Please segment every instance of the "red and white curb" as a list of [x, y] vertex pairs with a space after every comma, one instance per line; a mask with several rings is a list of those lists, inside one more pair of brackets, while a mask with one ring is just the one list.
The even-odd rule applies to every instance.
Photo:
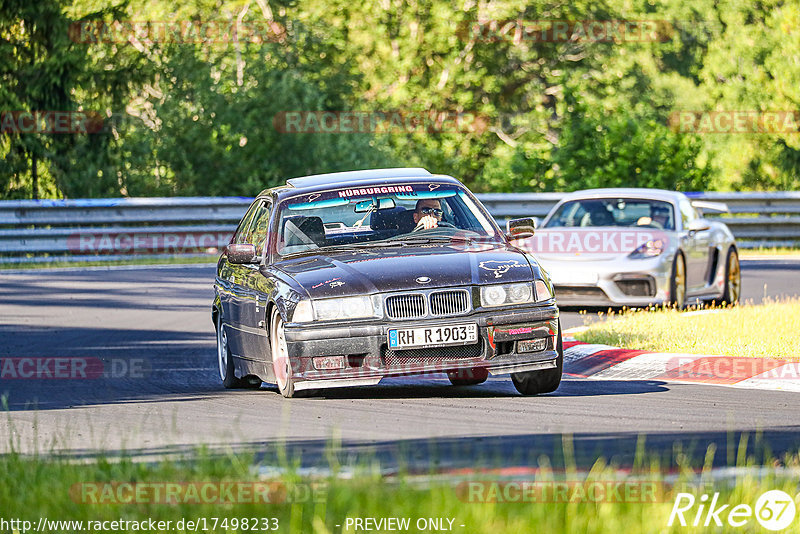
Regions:
[[567, 335], [564, 338], [564, 373], [572, 376], [610, 380], [658, 380], [671, 382], [712, 384], [745, 388], [800, 392], [800, 362], [772, 359], [672, 353], [662, 353], [637, 350], [621, 349], [606, 345], [582, 343]]

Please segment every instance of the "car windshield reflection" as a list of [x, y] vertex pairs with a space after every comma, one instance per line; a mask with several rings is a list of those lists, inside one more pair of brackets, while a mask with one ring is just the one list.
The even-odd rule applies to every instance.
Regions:
[[322, 249], [328, 250], [351, 248], [355, 249], [433, 243], [462, 242], [502, 242], [502, 234], [486, 214], [463, 189], [436, 184], [425, 184], [421, 186], [410, 186], [402, 192], [382, 193], [387, 187], [378, 185], [353, 191], [335, 191], [301, 195], [288, 199], [279, 206], [276, 250], [282, 256]]

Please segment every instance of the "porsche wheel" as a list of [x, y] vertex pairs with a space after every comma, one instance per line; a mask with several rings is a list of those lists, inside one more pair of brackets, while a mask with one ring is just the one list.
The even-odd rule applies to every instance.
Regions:
[[737, 251], [732, 246], [728, 252], [725, 271], [725, 282], [723, 292], [723, 302], [727, 304], [735, 304], [739, 301], [741, 293], [741, 273], [739, 260]]
[[557, 351], [556, 368], [537, 371], [531, 371], [511, 374], [512, 381], [517, 391], [523, 395], [535, 395], [545, 393], [553, 392], [559, 387], [562, 376], [563, 368], [563, 342], [560, 321], [559, 319], [557, 337]]
[[270, 323], [270, 338], [273, 370], [278, 388], [281, 394], [287, 398], [295, 397], [295, 381], [293, 377], [292, 367], [288, 354], [288, 350], [286, 342], [283, 319], [277, 309], [273, 309], [272, 316]]
[[686, 302], [686, 270], [685, 261], [683, 256], [680, 252], [676, 254], [673, 264], [670, 285], [670, 304], [677, 309], [683, 309]]
[[480, 384], [486, 381], [488, 377], [488, 371], [484, 368], [474, 368], [470, 369], [463, 369], [455, 371], [451, 371], [447, 373], [449, 379], [452, 385], [457, 386], [471, 386]]

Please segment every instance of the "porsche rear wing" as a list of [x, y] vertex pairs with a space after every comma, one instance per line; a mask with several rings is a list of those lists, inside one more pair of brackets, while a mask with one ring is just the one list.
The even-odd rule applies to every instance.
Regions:
[[692, 200], [691, 202], [692, 206], [699, 210], [703, 212], [708, 212], [729, 213], [730, 211], [727, 204], [720, 202], [716, 202], [697, 200]]

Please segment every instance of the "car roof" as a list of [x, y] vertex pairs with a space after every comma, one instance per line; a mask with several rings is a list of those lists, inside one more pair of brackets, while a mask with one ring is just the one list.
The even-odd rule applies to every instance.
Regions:
[[288, 179], [287, 184], [296, 188], [302, 188], [323, 185], [328, 185], [334, 183], [372, 181], [379, 179], [406, 177], [431, 176], [430, 172], [423, 168], [385, 168], [383, 169], [375, 169], [322, 174], [306, 176]]
[[658, 200], [675, 203], [686, 197], [681, 192], [658, 189], [642, 188], [599, 188], [595, 189], [582, 190], [569, 193], [562, 199], [562, 202], [579, 199], [606, 198], [626, 197], [629, 198]]
[[286, 185], [264, 190], [259, 196], [272, 193], [284, 196], [313, 191], [318, 191], [333, 188], [353, 188], [362, 186], [373, 185], [377, 182], [382, 183], [389, 183], [401, 181], [415, 183], [421, 182], [426, 183], [433, 181], [451, 183], [461, 185], [459, 181], [449, 176], [434, 174], [423, 168], [385, 168], [376, 169], [330, 173], [306, 176], [288, 179]]

